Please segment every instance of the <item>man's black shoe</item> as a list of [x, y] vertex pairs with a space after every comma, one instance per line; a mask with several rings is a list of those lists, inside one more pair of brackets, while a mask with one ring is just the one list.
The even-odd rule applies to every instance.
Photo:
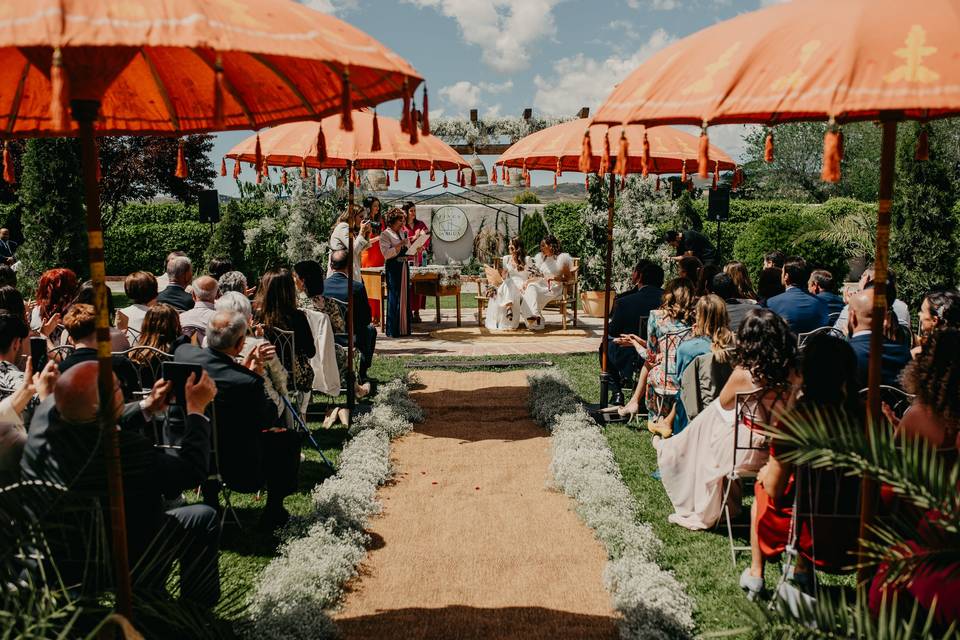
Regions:
[[610, 405], [615, 405], [624, 406], [624, 396], [622, 392], [617, 392], [613, 394], [613, 395], [610, 401]]

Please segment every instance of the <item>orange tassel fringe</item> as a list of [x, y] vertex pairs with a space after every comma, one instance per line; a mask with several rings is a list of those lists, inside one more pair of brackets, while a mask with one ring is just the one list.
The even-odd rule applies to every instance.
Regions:
[[611, 150], [609, 136], [609, 129], [604, 135], [604, 141], [603, 152], [601, 156], [598, 172], [598, 174], [602, 179], [610, 168], [611, 156]]
[[184, 141], [181, 139], [178, 143], [177, 162], [176, 164], [175, 177], [182, 179], [186, 179], [188, 176], [188, 170], [184, 150]]
[[443, 177], [444, 175], [443, 182], [443, 187], [447, 189], [449, 185], [447, 173], [444, 170]]
[[493, 184], [498, 184], [498, 171], [496, 165], [493, 165], [492, 171], [491, 174], [491, 180]]
[[709, 139], [707, 133], [705, 126], [699, 139], [698, 160], [698, 173], [701, 178], [707, 178], [709, 175]]
[[617, 162], [617, 169], [619, 174], [624, 180], [628, 174], [628, 167], [629, 145], [627, 138], [624, 131], [622, 131], [619, 143], [619, 150]]
[[471, 169], [470, 172], [471, 177], [470, 178], [470, 186], [473, 187], [477, 186], [477, 177], [476, 172]]
[[395, 160], [394, 167], [394, 181], [400, 180], [399, 179], [399, 166], [397, 162]]
[[644, 133], [642, 144], [642, 148], [641, 169], [643, 177], [647, 177], [651, 168], [650, 165], [651, 158], [650, 151], [650, 145], [646, 130]]
[[764, 157], [765, 162], [770, 163], [774, 161], [774, 136], [771, 130], [767, 135], [765, 140]]
[[685, 158], [682, 162], [681, 178], [680, 179], [682, 183], [686, 183], [687, 181], [687, 172], [686, 161]]
[[326, 162], [327, 158], [326, 143], [324, 133], [321, 125], [318, 122], [317, 151], [317, 157], [318, 163]]
[[300, 177], [304, 180], [308, 178], [308, 172], [305, 159], [301, 159], [300, 170]]
[[418, 142], [417, 110], [414, 102], [412, 103], [409, 115], [409, 141], [411, 145], [416, 145]]
[[713, 175], [712, 188], [715, 192], [718, 188], [719, 178], [719, 161], [715, 161], [715, 165]]
[[832, 128], [827, 130], [824, 137], [823, 156], [823, 162], [821, 178], [824, 182], [833, 183], [839, 182], [841, 175], [840, 139], [838, 131]]
[[422, 136], [429, 136], [431, 132], [430, 130], [429, 115], [429, 110], [428, 93], [426, 85], [424, 83], [422, 109], [423, 107], [422, 126], [421, 132]]
[[11, 152], [9, 146], [9, 142], [4, 142], [3, 155], [3, 180], [9, 184], [14, 184], [16, 181], [14, 166]]
[[225, 158], [222, 158], [220, 172], [220, 176], [224, 178], [227, 174], [227, 170], [225, 162]]
[[374, 110], [373, 125], [372, 123], [373, 128], [371, 148], [371, 152], [377, 152], [381, 151], [381, 142], [379, 125], [377, 112]]
[[233, 169], [232, 176], [235, 180], [240, 176], [241, 172], [241, 162], [237, 158]]
[[69, 102], [69, 84], [63, 61], [62, 53], [59, 47], [54, 49], [50, 71], [51, 93], [50, 115], [52, 127], [58, 131], [65, 132], [71, 129]]
[[341, 119], [340, 126], [342, 130], [348, 131], [353, 131], [352, 108], [352, 96], [349, 79], [349, 69], [345, 69], [342, 79]]
[[585, 132], [583, 140], [581, 154], [579, 162], [579, 170], [583, 173], [589, 173], [591, 169], [592, 159], [592, 153], [589, 129]]
[[258, 173], [260, 173], [262, 169], [263, 158], [261, 144], [259, 134], [257, 134], [255, 144], [254, 161], [254, 165]]
[[435, 168], [433, 161], [432, 160], [430, 165], [429, 172], [429, 179], [432, 183], [436, 181], [436, 177]]

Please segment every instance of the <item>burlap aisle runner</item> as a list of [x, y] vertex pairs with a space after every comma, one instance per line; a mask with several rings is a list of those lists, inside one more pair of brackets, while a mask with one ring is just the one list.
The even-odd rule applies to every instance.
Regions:
[[589, 529], [580, 521], [569, 498], [547, 488], [551, 452], [548, 434], [533, 423], [526, 406], [527, 388], [524, 372], [494, 373], [427, 371], [417, 373], [426, 387], [414, 396], [427, 412], [427, 420], [412, 433], [393, 444], [393, 457], [398, 473], [397, 482], [380, 490], [385, 513], [372, 521], [373, 547], [335, 620], [346, 638], [472, 639], [505, 638], [616, 638], [615, 617], [601, 577], [607, 556]]

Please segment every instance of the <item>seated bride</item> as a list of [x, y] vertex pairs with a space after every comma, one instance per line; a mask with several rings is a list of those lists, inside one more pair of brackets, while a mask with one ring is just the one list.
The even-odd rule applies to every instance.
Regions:
[[573, 259], [568, 253], [561, 253], [559, 243], [554, 235], [546, 235], [540, 243], [540, 252], [533, 259], [533, 277], [526, 281], [522, 294], [523, 301], [521, 310], [527, 327], [532, 330], [540, 330], [544, 328], [542, 313], [543, 309], [548, 303], [561, 297], [563, 293], [563, 285], [570, 277], [574, 266]]
[[518, 328], [521, 315], [524, 314], [522, 300], [522, 291], [532, 272], [532, 261], [525, 253], [521, 239], [517, 235], [509, 241], [509, 254], [501, 258], [501, 269], [497, 270], [492, 267], [487, 267], [487, 280], [491, 288], [489, 292], [489, 301], [486, 312], [485, 325], [488, 330], [514, 330]]

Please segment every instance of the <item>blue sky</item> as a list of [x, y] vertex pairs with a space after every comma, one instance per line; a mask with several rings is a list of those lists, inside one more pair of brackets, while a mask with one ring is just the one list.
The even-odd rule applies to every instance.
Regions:
[[[584, 105], [594, 110], [616, 84], [649, 55], [675, 40], [717, 22], [776, 0], [304, 0], [305, 4], [336, 15], [373, 36], [412, 63], [426, 79], [430, 94], [431, 116], [467, 116], [470, 108], [478, 108], [481, 114], [519, 115], [526, 106], [542, 114], [573, 115]], [[736, 157], [742, 151], [740, 127], [718, 127], [711, 130], [711, 140]], [[219, 167], [221, 155], [252, 132], [219, 133], [214, 150], [215, 165]], [[216, 186], [222, 193], [237, 195], [236, 185], [229, 176], [217, 180]], [[399, 101], [379, 108], [384, 115], [399, 115]], [[400, 188], [412, 189], [414, 176], [401, 176]], [[552, 182], [551, 175], [534, 175], [534, 184]], [[484, 158], [488, 166], [493, 158]]]

